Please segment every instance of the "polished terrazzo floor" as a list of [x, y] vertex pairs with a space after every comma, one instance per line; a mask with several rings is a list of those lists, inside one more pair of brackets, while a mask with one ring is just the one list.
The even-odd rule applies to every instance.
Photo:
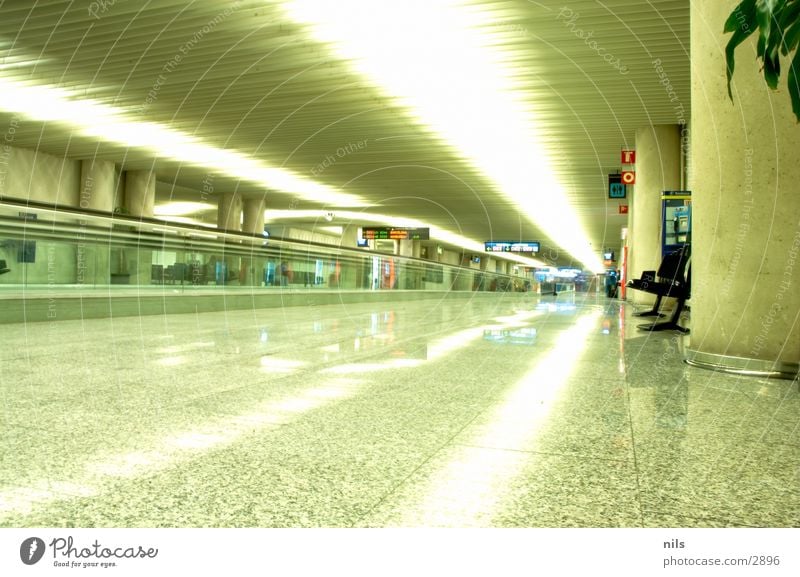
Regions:
[[677, 334], [637, 332], [630, 305], [593, 296], [482, 295], [471, 299], [289, 308], [182, 315], [5, 325], [1, 360], [0, 527], [171, 527], [643, 527], [800, 526], [800, 400], [797, 383], [714, 373], [682, 364]]

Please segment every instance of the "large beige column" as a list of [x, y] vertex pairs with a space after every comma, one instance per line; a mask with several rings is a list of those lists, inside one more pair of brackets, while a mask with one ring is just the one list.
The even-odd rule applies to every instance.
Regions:
[[[661, 249], [661, 193], [666, 190], [680, 190], [681, 179], [680, 144], [680, 127], [676, 125], [658, 125], [640, 128], [636, 132], [636, 183], [633, 187], [630, 218], [630, 237], [628, 271], [628, 278], [640, 278], [643, 270], [657, 270], [662, 258]], [[653, 295], [642, 291], [630, 290], [625, 296], [634, 303], [652, 305], [655, 299]]]
[[[333, 288], [355, 289], [360, 287], [360, 280], [364, 274], [363, 269], [365, 265], [365, 259], [355, 258], [352, 256], [347, 256], [339, 260], [339, 277], [331, 282], [329, 278], [329, 285]], [[343, 228], [340, 245], [342, 248], [353, 249], [357, 248], [358, 232], [358, 226], [351, 224]], [[366, 249], [362, 249], [367, 254]]]
[[737, 49], [732, 104], [726, 93], [724, 47], [731, 35], [722, 35], [724, 21], [737, 6], [738, 0], [700, 0], [691, 3], [692, 104], [692, 180], [690, 184], [693, 193], [692, 298], [690, 348], [687, 352], [688, 361], [724, 367], [795, 374], [800, 356], [800, 163], [797, 155], [800, 142], [800, 127], [791, 112], [790, 100], [785, 88], [787, 67], [783, 71], [778, 92], [766, 87], [756, 56], [756, 34]]
[[217, 224], [218, 228], [234, 232], [238, 232], [242, 231], [242, 216], [243, 202], [240, 193], [225, 193], [220, 196], [219, 200], [217, 218]]
[[[219, 199], [217, 219], [218, 228], [231, 232], [241, 232], [242, 228], [242, 212], [243, 202], [240, 193], [223, 193]], [[224, 254], [223, 258], [226, 269], [226, 275], [225, 284], [239, 285], [241, 277], [241, 257]]]
[[152, 218], [154, 214], [155, 190], [156, 181], [154, 172], [147, 170], [141, 170], [139, 171], [127, 171], [125, 179], [125, 201], [124, 205], [130, 216], [141, 217]]
[[[6, 125], [0, 127], [0, 131], [5, 130], [5, 138], [0, 137], [0, 197], [4, 197], [43, 202], [56, 205], [77, 208], [79, 203], [80, 161], [64, 158], [33, 150], [19, 148], [12, 146], [18, 129], [23, 125], [21, 119], [12, 117]], [[77, 265], [76, 252], [77, 248], [74, 237], [60, 241], [27, 241], [26, 254], [34, 257], [34, 262], [18, 262], [18, 248], [15, 243], [0, 243], [0, 259], [5, 260], [10, 271], [2, 276], [4, 283], [28, 285], [71, 284], [76, 283]]]
[[[124, 204], [129, 216], [137, 218], [152, 218], [154, 214], [155, 192], [156, 183], [155, 174], [149, 170], [140, 170], [138, 171], [126, 171], [125, 178], [125, 200]], [[152, 250], [136, 247], [125, 250], [127, 265], [127, 270], [130, 275], [130, 284], [145, 285], [152, 284]]]
[[415, 241], [409, 240], [399, 240], [398, 253], [399, 256], [412, 257], [413, 255], [413, 242]]
[[[117, 189], [117, 177], [114, 162], [96, 159], [90, 159], [81, 161], [79, 204], [80, 209], [112, 213], [115, 205], [115, 196]], [[126, 265], [119, 249], [115, 250], [113, 263], [110, 246], [99, 244], [79, 243], [76, 253], [77, 267], [77, 284], [105, 285], [110, 284], [112, 279], [111, 275], [125, 274], [124, 269]]]
[[80, 193], [79, 204], [81, 209], [93, 210], [111, 213], [114, 209], [115, 195], [117, 187], [117, 180], [114, 162], [96, 159], [82, 160], [81, 167]]
[[[256, 198], [248, 198], [244, 200], [243, 211], [243, 218], [242, 231], [248, 234], [263, 236], [264, 228], [264, 217], [265, 203], [263, 195]], [[244, 284], [252, 286], [260, 286], [264, 279], [264, 273], [266, 262], [266, 258], [259, 256], [253, 256], [242, 259], [242, 265], [245, 271], [245, 275]], [[260, 249], [260, 244], [258, 245], [253, 245], [254, 250]]]
[[244, 200], [243, 209], [243, 220], [242, 231], [248, 234], [263, 235], [264, 229], [264, 221], [265, 201], [263, 197], [257, 198], [249, 198]]

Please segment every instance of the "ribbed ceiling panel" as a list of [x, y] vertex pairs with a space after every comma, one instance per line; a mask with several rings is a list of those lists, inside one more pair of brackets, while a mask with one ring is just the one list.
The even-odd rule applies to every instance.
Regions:
[[[285, 17], [278, 3], [252, 0], [238, 2], [153, 0], [149, 2], [119, 2], [102, 7], [92, 2], [3, 2], [0, 6], [0, 76], [58, 87], [129, 112], [131, 118], [153, 121], [196, 136], [215, 146], [235, 150], [365, 198], [385, 212], [416, 218], [456, 230], [478, 242], [494, 237], [548, 240], [498, 192], [488, 180], [455, 150], [414, 120], [400, 107]], [[689, 118], [689, 0], [641, 0], [594, 1], [516, 0], [473, 3], [490, 15], [485, 24], [487, 42], [503, 49], [512, 60], [521, 98], [534, 116], [551, 168], [598, 249], [618, 245], [625, 219], [605, 196], [605, 174], [619, 168], [619, 149], [632, 146], [635, 128], [649, 124], [672, 124]], [[191, 201], [189, 189], [200, 189], [204, 171], [138, 150], [89, 140], [58, 124], [21, 122], [14, 144], [81, 159], [95, 155], [114, 160], [128, 169], [155, 165], [160, 182], [178, 184], [176, 197]], [[278, 208], [315, 206], [290, 193], [269, 193], [268, 206]], [[215, 191], [237, 188], [246, 194], [264, 194], [261, 188], [218, 175]], [[659, 60], [675, 92], [669, 95], [655, 69], [653, 62]], [[596, 49], [613, 56], [625, 70], [606, 62]], [[577, 36], [578, 29], [590, 34], [596, 46]], [[365, 144], [341, 156], [336, 152], [359, 143]], [[8, 123], [9, 114], [0, 112], [0, 121]], [[408, 42], [414, 42], [414, 31], [409, 29]]]

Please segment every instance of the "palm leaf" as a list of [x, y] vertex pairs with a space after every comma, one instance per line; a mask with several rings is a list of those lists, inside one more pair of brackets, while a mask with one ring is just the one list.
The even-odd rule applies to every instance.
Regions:
[[751, 35], [755, 31], [757, 23], [756, 14], [756, 0], [743, 0], [727, 19], [724, 27], [724, 31], [733, 33], [725, 49], [727, 70], [727, 85], [729, 97], [732, 99], [731, 83], [735, 65], [734, 58], [735, 49]]
[[800, 122], [800, 52], [797, 52], [794, 57], [789, 67], [788, 80], [788, 86], [790, 97], [792, 104], [792, 108], [798, 122]]

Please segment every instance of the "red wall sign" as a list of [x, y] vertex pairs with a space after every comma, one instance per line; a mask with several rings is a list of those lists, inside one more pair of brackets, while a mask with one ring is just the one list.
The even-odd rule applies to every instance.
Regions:
[[635, 171], [621, 171], [621, 180], [623, 184], [630, 185], [635, 184]]
[[621, 164], [635, 164], [635, 150], [621, 150]]
[[623, 204], [619, 205], [619, 214], [628, 214], [629, 205], [621, 205]]

